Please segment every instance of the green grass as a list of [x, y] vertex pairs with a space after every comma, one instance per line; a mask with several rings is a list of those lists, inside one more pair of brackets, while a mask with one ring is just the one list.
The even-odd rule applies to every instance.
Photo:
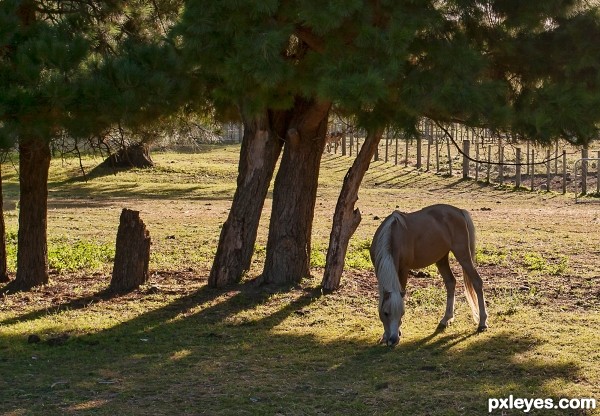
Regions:
[[[48, 243], [48, 261], [49, 269], [58, 273], [65, 273], [83, 271], [90, 273], [102, 271], [109, 267], [114, 259], [114, 245], [107, 243], [101, 243], [84, 239], [71, 239], [64, 236], [60, 237], [51, 237]], [[7, 264], [9, 272], [13, 273], [16, 271], [17, 255], [17, 233], [13, 231], [8, 231], [6, 236], [7, 242]]]
[[[155, 153], [156, 168], [91, 176], [83, 182], [76, 160], [53, 161], [50, 179], [49, 254], [52, 281], [47, 287], [4, 297], [0, 302], [0, 414], [13, 415], [201, 415], [306, 415], [329, 414], [364, 415], [487, 415], [487, 398], [521, 397], [525, 398], [600, 397], [600, 342], [596, 333], [600, 323], [597, 274], [599, 235], [588, 232], [598, 213], [583, 204], [575, 205], [561, 196], [496, 189], [471, 182], [421, 173], [376, 162], [367, 175], [358, 203], [364, 219], [351, 241], [340, 292], [324, 296], [319, 289], [334, 208], [341, 181], [351, 159], [324, 155], [315, 219], [311, 257], [314, 275], [289, 290], [254, 286], [251, 281], [261, 273], [265, 255], [270, 196], [260, 225], [254, 261], [240, 286], [221, 291], [205, 287], [220, 230], [235, 189], [237, 146], [213, 146], [196, 153]], [[452, 261], [458, 282], [456, 321], [445, 332], [435, 332], [445, 307], [445, 289], [434, 267], [427, 268], [428, 275], [410, 278], [402, 340], [395, 349], [377, 345], [382, 329], [377, 314], [377, 291], [368, 252], [372, 235], [382, 219], [394, 208], [409, 211], [437, 202], [451, 203], [471, 210], [478, 232], [477, 265], [484, 279], [491, 329], [478, 335], [464, 299], [459, 267]], [[152, 236], [151, 280], [137, 292], [109, 300], [98, 294], [108, 286], [119, 215], [123, 207], [139, 210]], [[11, 267], [14, 271], [18, 196], [14, 169], [4, 165], [5, 201]], [[99, 159], [85, 158], [83, 164], [89, 172]], [[600, 414], [554, 411], [530, 414]], [[43, 342], [27, 343], [30, 334], [38, 334]]]
[[534, 271], [546, 274], [555, 275], [564, 275], [568, 270], [568, 260], [566, 256], [559, 256], [549, 260], [539, 253], [525, 253], [523, 259], [524, 266], [530, 271]]
[[55, 241], [49, 246], [48, 253], [49, 268], [55, 270], [60, 273], [67, 272], [73, 272], [81, 270], [92, 272], [100, 270], [114, 260], [114, 246], [104, 243], [100, 244], [85, 240], [77, 240], [75, 241]]

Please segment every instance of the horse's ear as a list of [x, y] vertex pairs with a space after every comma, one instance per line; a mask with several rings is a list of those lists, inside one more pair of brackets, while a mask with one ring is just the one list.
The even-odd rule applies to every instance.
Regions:
[[391, 292], [385, 291], [383, 297], [383, 301], [388, 301], [391, 296]]

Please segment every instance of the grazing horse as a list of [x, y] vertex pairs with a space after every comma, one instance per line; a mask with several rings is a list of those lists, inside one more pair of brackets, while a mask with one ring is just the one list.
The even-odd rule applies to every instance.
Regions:
[[398, 343], [400, 338], [400, 326], [405, 310], [404, 300], [409, 270], [422, 268], [435, 263], [444, 281], [447, 293], [446, 311], [440, 322], [441, 329], [446, 327], [454, 320], [454, 309], [456, 280], [449, 266], [448, 257], [451, 251], [462, 267], [465, 287], [465, 293], [479, 331], [484, 331], [487, 327], [487, 315], [483, 292], [483, 281], [474, 266], [475, 246], [475, 230], [471, 217], [467, 211], [448, 205], [439, 204], [427, 207], [413, 213], [402, 213], [396, 210], [384, 220], [375, 233], [370, 250], [371, 259], [374, 265], [379, 289], [379, 316], [384, 326], [384, 332], [381, 342], [392, 346]]

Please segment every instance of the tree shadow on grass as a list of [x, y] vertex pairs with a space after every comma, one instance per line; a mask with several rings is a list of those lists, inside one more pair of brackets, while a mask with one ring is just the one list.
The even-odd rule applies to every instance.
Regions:
[[[533, 357], [533, 350], [540, 341], [534, 337], [503, 331], [476, 335], [472, 332], [435, 332], [424, 338], [403, 340], [396, 348], [381, 347], [363, 336], [343, 335], [353, 330], [351, 319], [342, 312], [328, 315], [328, 323], [311, 312], [311, 303], [318, 302], [319, 309], [338, 302], [336, 295], [323, 298], [317, 288], [278, 289], [247, 283], [225, 291], [204, 287], [167, 305], [102, 331], [74, 337], [61, 347], [51, 347], [45, 344], [24, 345], [5, 354], [8, 343], [23, 342], [17, 335], [0, 335], [0, 368], [11, 366], [9, 374], [0, 385], [0, 408], [6, 412], [39, 411], [60, 414], [231, 414], [233, 408], [236, 414], [349, 414], [471, 415], [487, 413], [487, 398], [492, 397], [558, 397], [561, 392], [552, 388], [553, 382], [572, 382], [580, 375], [574, 363], [554, 363]], [[322, 331], [340, 329], [339, 336], [327, 336]]]

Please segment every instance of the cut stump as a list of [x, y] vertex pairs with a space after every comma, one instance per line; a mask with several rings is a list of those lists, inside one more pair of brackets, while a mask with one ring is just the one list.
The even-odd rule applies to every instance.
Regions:
[[150, 147], [146, 144], [141, 143], [135, 144], [120, 149], [115, 153], [111, 155], [100, 164], [100, 166], [108, 168], [146, 168], [153, 167], [154, 163], [150, 156]]
[[113, 293], [125, 293], [133, 291], [146, 282], [148, 278], [148, 271], [151, 241], [150, 234], [145, 225], [139, 216], [139, 211], [135, 211], [127, 209], [123, 209], [120, 218], [120, 222], [117, 234], [115, 257], [111, 282], [108, 290]]

